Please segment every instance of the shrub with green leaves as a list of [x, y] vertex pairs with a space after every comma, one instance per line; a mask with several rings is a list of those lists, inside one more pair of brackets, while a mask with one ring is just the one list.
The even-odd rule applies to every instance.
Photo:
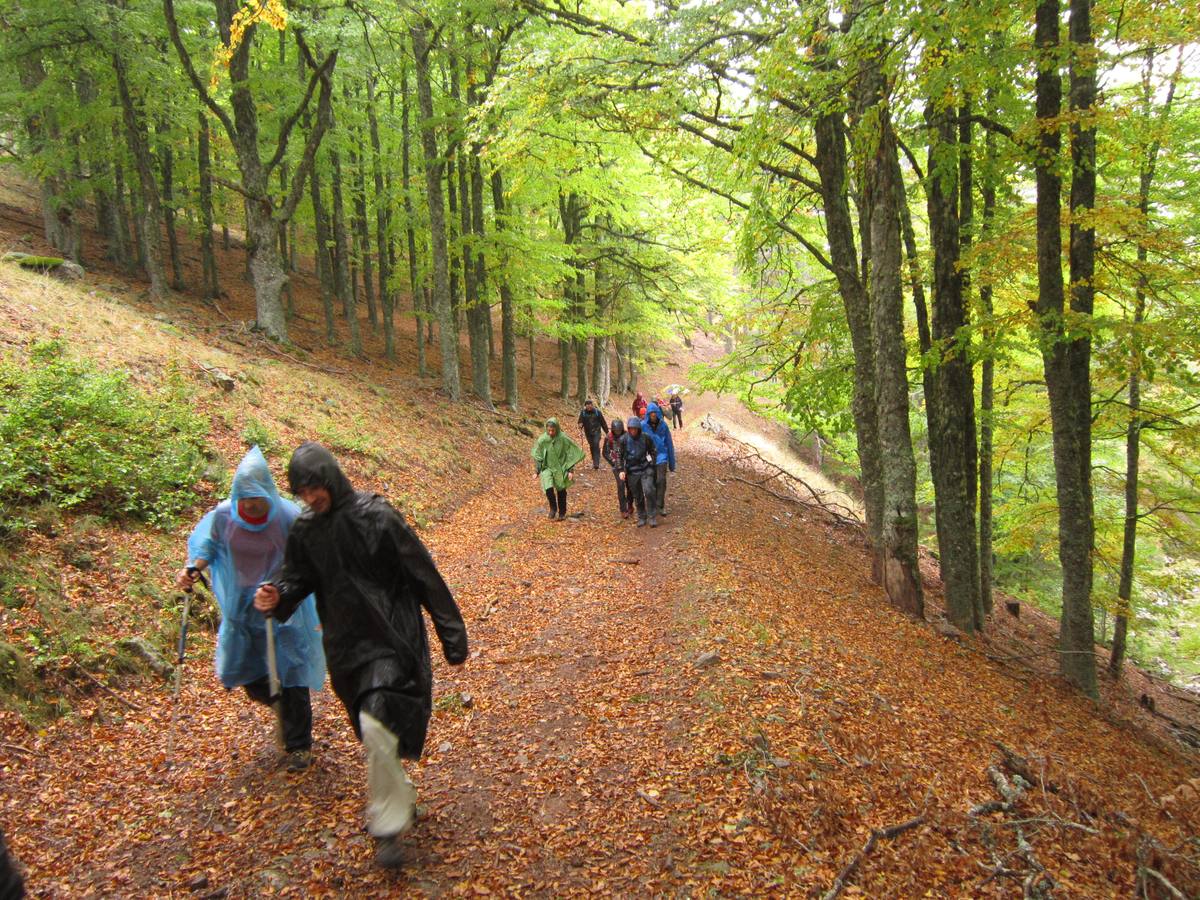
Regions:
[[191, 409], [185, 383], [179, 375], [168, 376], [159, 391], [147, 392], [132, 384], [126, 373], [101, 371], [88, 361], [69, 356], [60, 341], [35, 344], [27, 360], [10, 358], [0, 361], [0, 516], [11, 530], [21, 530], [32, 509], [47, 503], [112, 519], [132, 519], [164, 526], [196, 501], [193, 487], [203, 470], [202, 445], [208, 429], [205, 421]]

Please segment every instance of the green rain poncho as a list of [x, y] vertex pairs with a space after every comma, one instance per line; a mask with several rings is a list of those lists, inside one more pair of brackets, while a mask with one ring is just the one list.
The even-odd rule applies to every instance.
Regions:
[[[538, 437], [531, 452], [543, 490], [553, 488], [563, 490], [567, 485], [567, 475], [571, 469], [585, 458], [584, 451], [572, 440], [563, 433], [556, 418], [546, 420], [547, 431]], [[555, 437], [550, 437], [549, 430], [553, 426], [557, 433]]]

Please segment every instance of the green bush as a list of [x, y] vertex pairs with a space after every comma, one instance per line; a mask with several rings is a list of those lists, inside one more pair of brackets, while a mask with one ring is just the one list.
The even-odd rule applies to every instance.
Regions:
[[47, 505], [95, 514], [107, 519], [133, 519], [165, 526], [197, 500], [193, 488], [204, 466], [200, 447], [208, 429], [204, 420], [191, 410], [182, 377], [168, 376], [164, 388], [150, 394], [131, 384], [126, 373], [101, 371], [89, 362], [68, 356], [61, 342], [36, 343], [28, 360], [0, 360], [0, 517], [11, 531], [23, 531], [36, 525], [34, 511]]

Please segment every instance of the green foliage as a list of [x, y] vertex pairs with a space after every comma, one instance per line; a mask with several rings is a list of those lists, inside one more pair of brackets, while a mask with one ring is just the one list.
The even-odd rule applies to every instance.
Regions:
[[239, 436], [248, 449], [257, 445], [265, 455], [271, 455], [279, 452], [282, 445], [278, 437], [266, 426], [255, 418], [249, 417]]
[[100, 371], [88, 362], [72, 358], [58, 342], [35, 344], [28, 361], [10, 358], [0, 363], [0, 516], [13, 532], [35, 527], [39, 517], [34, 512], [47, 506], [92, 513], [111, 519], [134, 519], [167, 526], [196, 500], [193, 488], [202, 468], [201, 446], [207, 430], [201, 418], [190, 409], [182, 378], [169, 375], [163, 388], [151, 394], [138, 389], [124, 373]]

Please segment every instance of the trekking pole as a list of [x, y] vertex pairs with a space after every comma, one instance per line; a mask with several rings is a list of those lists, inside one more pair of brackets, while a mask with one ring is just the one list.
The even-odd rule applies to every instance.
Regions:
[[266, 636], [269, 690], [269, 702], [276, 714], [277, 730], [281, 749], [286, 749], [284, 742], [285, 738], [281, 697], [282, 693], [277, 661], [273, 613], [268, 613], [266, 617]]
[[[166, 764], [168, 769], [172, 767], [174, 760], [174, 748], [178, 722], [183, 669], [185, 657], [187, 632], [193, 589], [190, 587], [185, 590], [183, 595], [184, 603], [181, 621], [174, 678], [172, 720], [168, 738], [167, 760]], [[201, 584], [208, 588], [208, 582], [196, 566], [188, 566], [186, 570], [189, 574], [197, 576]]]

